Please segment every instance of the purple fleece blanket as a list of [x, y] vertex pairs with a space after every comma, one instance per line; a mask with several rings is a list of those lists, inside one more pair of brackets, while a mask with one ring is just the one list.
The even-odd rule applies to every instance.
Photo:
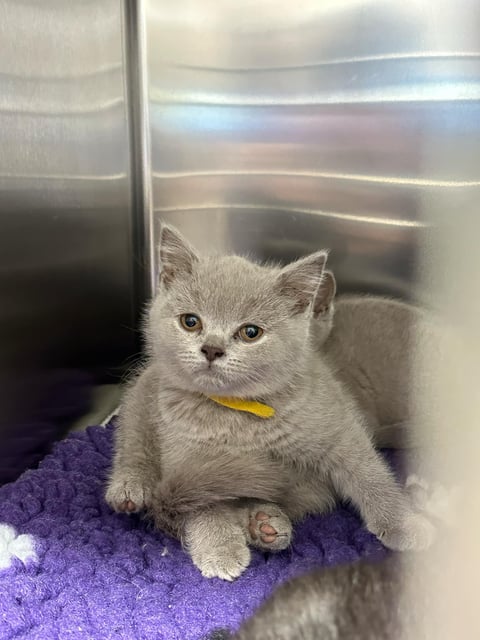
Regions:
[[90, 639], [122, 639], [197, 640], [216, 627], [235, 627], [259, 605], [275, 586], [316, 566], [352, 561], [361, 556], [385, 553], [379, 542], [365, 530], [352, 510], [342, 507], [330, 515], [309, 518], [297, 528], [292, 548], [282, 553], [269, 555], [254, 551], [251, 567], [234, 583], [204, 579], [176, 541], [154, 530], [137, 516], [115, 515], [103, 501], [104, 482], [110, 462], [113, 428], [92, 427], [83, 433], [74, 434], [58, 444], [36, 470], [27, 471], [15, 482], [0, 488], [0, 639], [23, 638], [43, 640]]

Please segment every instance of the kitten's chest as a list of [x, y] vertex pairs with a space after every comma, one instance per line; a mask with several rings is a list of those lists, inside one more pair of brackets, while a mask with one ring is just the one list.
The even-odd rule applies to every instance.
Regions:
[[306, 423], [306, 416], [282, 414], [269, 418], [262, 418], [249, 413], [220, 406], [207, 398], [198, 397], [186, 397], [163, 403], [161, 409], [164, 427], [162, 456], [174, 451], [176, 459], [183, 452], [193, 453], [204, 451], [211, 455], [215, 453], [247, 454], [252, 450], [269, 451], [274, 455], [286, 458], [304, 454], [314, 439]]

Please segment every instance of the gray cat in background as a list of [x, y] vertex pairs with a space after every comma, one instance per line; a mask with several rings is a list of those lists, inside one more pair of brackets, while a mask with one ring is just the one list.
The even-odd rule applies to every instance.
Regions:
[[[323, 281], [327, 252], [320, 251], [281, 268], [259, 265], [237, 256], [201, 257], [176, 230], [164, 225], [161, 232], [160, 253], [161, 270], [158, 292], [150, 308], [145, 330], [148, 349], [148, 361], [126, 393], [119, 417], [113, 466], [105, 498], [117, 512], [133, 512], [147, 509], [159, 526], [165, 525], [165, 487], [172, 488], [183, 473], [183, 487], [190, 476], [203, 479], [211, 489], [197, 492], [190, 503], [186, 501], [181, 518], [174, 527], [203, 576], [233, 579], [242, 573], [250, 561], [249, 545], [271, 550], [285, 549], [290, 543], [292, 523], [310, 513], [320, 513], [331, 508], [337, 499], [350, 500], [358, 509], [366, 525], [388, 548], [401, 550], [426, 548], [433, 538], [434, 528], [424, 516], [413, 510], [408, 497], [374, 447], [366, 419], [329, 362], [314, 345], [312, 326], [315, 297]], [[248, 409], [231, 408], [220, 403], [225, 399], [257, 401], [274, 414], [263, 418]], [[222, 469], [222, 480], [215, 486], [216, 460]], [[242, 462], [250, 472], [242, 474]]]
[[[416, 572], [413, 577], [406, 553], [375, 562], [364, 560], [351, 564], [319, 569], [283, 584], [235, 634], [225, 630], [218, 630], [211, 633], [206, 640], [409, 640], [426, 636], [427, 622], [428, 603], [420, 584], [410, 585], [416, 596], [413, 600], [402, 590], [409, 575], [418, 581], [423, 578], [427, 584], [426, 573]], [[429, 570], [424, 559], [420, 562]]]
[[[366, 420], [369, 431], [378, 447], [410, 448], [423, 446], [422, 435], [432, 432], [424, 427], [418, 429], [415, 402], [423, 398], [433, 398], [433, 372], [443, 366], [444, 341], [450, 337], [446, 327], [437, 326], [434, 317], [421, 309], [401, 301], [378, 296], [356, 295], [343, 295], [335, 298], [336, 286], [334, 275], [330, 271], [326, 271], [315, 300], [312, 327], [315, 344], [338, 378], [353, 396]], [[436, 405], [432, 403], [429, 407], [423, 407], [422, 421], [429, 420], [434, 425]], [[428, 366], [418, 355], [428, 353]]]

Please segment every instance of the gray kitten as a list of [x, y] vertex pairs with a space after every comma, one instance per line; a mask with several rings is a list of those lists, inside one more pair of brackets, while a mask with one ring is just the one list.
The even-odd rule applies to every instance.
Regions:
[[402, 590], [406, 572], [409, 568], [406, 554], [401, 556], [391, 556], [380, 562], [362, 560], [353, 564], [315, 570], [310, 574], [291, 580], [280, 587], [237, 632], [232, 634], [226, 630], [217, 630], [208, 636], [208, 640], [406, 640], [425, 637], [427, 602], [420, 588], [415, 590], [418, 594], [413, 603]]
[[[432, 316], [418, 308], [403, 302], [377, 296], [348, 295], [340, 296], [334, 301], [336, 286], [333, 274], [325, 270], [324, 278], [315, 300], [312, 327], [316, 345], [339, 379], [353, 396], [366, 420], [370, 432], [377, 446], [392, 447], [410, 447], [422, 445], [421, 436], [429, 430], [416, 428], [415, 402], [422, 398], [432, 398], [434, 381], [432, 373], [444, 365], [441, 354], [446, 351], [441, 344], [448, 336], [446, 328], [437, 326]], [[423, 407], [422, 420], [435, 421], [435, 407], [433, 403], [430, 407]], [[421, 353], [428, 353], [428, 369], [417, 356]]]
[[[429, 546], [435, 529], [422, 515], [413, 511], [408, 498], [373, 445], [364, 416], [325, 358], [314, 348], [312, 336], [313, 302], [322, 282], [327, 254], [323, 250], [281, 268], [259, 265], [237, 256], [201, 257], [177, 231], [165, 225], [161, 232], [160, 252], [161, 270], [158, 293], [150, 308], [145, 331], [149, 352], [147, 363], [125, 395], [117, 429], [114, 462], [106, 494], [107, 501], [116, 511], [131, 512], [147, 508], [161, 527], [165, 523], [162, 485], [204, 460], [233, 461], [243, 460], [254, 471], [240, 488], [233, 476], [218, 484], [218, 496], [251, 498], [238, 501], [207, 500], [184, 513], [176, 530], [203, 576], [233, 579], [243, 572], [250, 562], [249, 543], [271, 551], [285, 548], [291, 541], [291, 522], [331, 508], [337, 499], [349, 500], [357, 507], [368, 529], [393, 550], [419, 549]], [[258, 400], [276, 412], [268, 419], [217, 404], [211, 396]], [[272, 493], [254, 491], [265, 460], [281, 469], [280, 475], [289, 478], [282, 493], [277, 490], [284, 482], [271, 475]]]

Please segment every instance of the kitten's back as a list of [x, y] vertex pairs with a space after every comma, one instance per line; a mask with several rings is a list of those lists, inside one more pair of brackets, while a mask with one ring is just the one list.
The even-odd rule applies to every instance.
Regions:
[[[411, 446], [418, 443], [411, 438], [417, 432], [402, 428], [413, 420], [415, 406], [413, 392], [420, 398], [430, 392], [432, 373], [441, 364], [441, 358], [443, 334], [435, 324], [434, 319], [421, 309], [401, 301], [375, 296], [352, 295], [339, 297], [328, 311], [317, 316], [314, 326], [314, 336], [317, 347], [326, 358], [338, 377], [354, 396], [374, 433], [377, 446]], [[418, 358], [420, 352], [430, 354], [431, 361], [426, 368]]]
[[412, 367], [411, 355], [413, 351], [416, 327], [423, 322], [422, 312], [402, 302], [383, 298], [355, 296], [338, 298], [335, 308], [334, 326], [329, 337], [324, 346], [326, 354], [343, 381], [347, 382], [352, 391], [357, 390], [356, 396], [367, 415], [376, 415], [380, 424], [393, 424], [405, 420], [409, 413], [409, 381]]

